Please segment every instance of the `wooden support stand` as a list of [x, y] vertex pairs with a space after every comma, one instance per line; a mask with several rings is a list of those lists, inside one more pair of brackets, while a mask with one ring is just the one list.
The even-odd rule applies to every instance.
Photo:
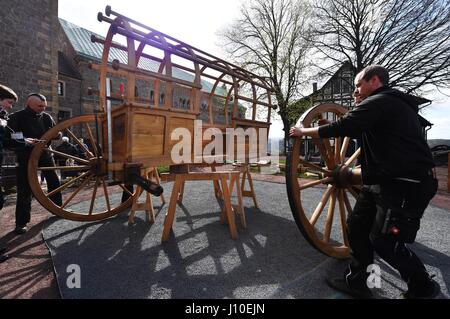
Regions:
[[[184, 186], [186, 181], [203, 181], [212, 180], [215, 186], [220, 184], [223, 203], [223, 208], [221, 218], [221, 222], [223, 223], [227, 222], [228, 224], [232, 239], [237, 239], [237, 232], [233, 207], [231, 203], [231, 195], [235, 184], [236, 186], [238, 200], [237, 211], [241, 216], [242, 227], [245, 227], [245, 218], [242, 203], [242, 197], [240, 193], [239, 181], [241, 172], [233, 170], [233, 171], [194, 172], [184, 173], [176, 173], [174, 185], [172, 191], [168, 212], [165, 219], [162, 240], [164, 242], [168, 240], [173, 224], [177, 203], [181, 203], [184, 195]], [[228, 185], [228, 179], [230, 182]]]
[[[239, 167], [242, 173], [241, 188], [242, 192], [242, 196], [245, 197], [252, 198], [254, 205], [255, 208], [259, 209], [254, 188], [253, 181], [250, 169], [250, 164], [233, 164], [237, 167]], [[250, 188], [249, 190], [246, 190], [246, 181], [248, 181], [248, 184]]]
[[[137, 186], [136, 193], [133, 199], [132, 207], [130, 213], [129, 220], [129, 224], [135, 224], [135, 217], [136, 211], [146, 211], [148, 219], [151, 224], [155, 223], [155, 212], [154, 212], [152, 196], [150, 193], [146, 192], [146, 199], [144, 203], [139, 203], [139, 199], [144, 191], [141, 186]], [[151, 167], [144, 170], [143, 177], [149, 179], [156, 181], [159, 185], [161, 183], [159, 175], [156, 167]], [[161, 194], [160, 198], [162, 204], [166, 204], [165, 203], [164, 195]]]

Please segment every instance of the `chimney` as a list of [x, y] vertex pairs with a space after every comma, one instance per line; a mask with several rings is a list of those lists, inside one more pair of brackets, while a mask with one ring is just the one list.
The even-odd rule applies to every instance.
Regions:
[[317, 92], [318, 90], [317, 84], [315, 81], [313, 84], [313, 93]]

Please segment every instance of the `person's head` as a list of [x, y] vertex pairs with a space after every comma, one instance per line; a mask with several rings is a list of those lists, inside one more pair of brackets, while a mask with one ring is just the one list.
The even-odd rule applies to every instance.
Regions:
[[389, 73], [387, 69], [381, 66], [377, 65], [372, 65], [365, 68], [360, 72], [357, 75], [355, 79], [355, 87], [354, 96], [359, 98], [363, 100], [369, 96], [376, 90], [389, 84]]
[[18, 101], [18, 97], [16, 93], [11, 89], [10, 88], [3, 85], [0, 85], [0, 108], [3, 109], [8, 109], [12, 108], [13, 104], [13, 103]]
[[67, 136], [63, 136], [62, 138], [62, 142], [65, 143], [69, 143], [69, 138]]
[[35, 93], [33, 93], [28, 96], [26, 103], [26, 106], [38, 114], [43, 112], [47, 106], [47, 102], [45, 97], [41, 94]]

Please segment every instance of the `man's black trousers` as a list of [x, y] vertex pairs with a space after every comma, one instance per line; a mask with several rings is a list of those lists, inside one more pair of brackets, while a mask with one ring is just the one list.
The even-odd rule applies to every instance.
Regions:
[[[16, 226], [24, 226], [30, 222], [30, 217], [32, 197], [32, 193], [28, 179], [28, 157], [18, 157], [16, 166], [17, 182], [17, 200], [15, 217], [16, 215]], [[48, 192], [58, 188], [60, 185], [59, 179], [55, 171], [44, 171], [43, 174], [47, 183]], [[52, 156], [45, 155], [40, 158], [39, 163], [39, 167], [49, 167], [56, 166]], [[57, 205], [62, 207], [62, 194], [59, 192], [49, 198]]]
[[429, 277], [421, 260], [406, 246], [404, 242], [413, 242], [420, 225], [420, 220], [431, 199], [437, 191], [437, 180], [432, 176], [428, 176], [418, 182], [396, 180], [377, 186], [364, 186], [357, 200], [353, 213], [349, 215], [347, 222], [352, 261], [350, 265], [350, 276], [346, 275], [348, 281], [354, 280], [356, 285], [365, 285], [365, 281], [368, 275], [366, 271], [368, 266], [374, 263], [374, 252], [400, 272], [402, 279], [409, 283], [426, 281]]

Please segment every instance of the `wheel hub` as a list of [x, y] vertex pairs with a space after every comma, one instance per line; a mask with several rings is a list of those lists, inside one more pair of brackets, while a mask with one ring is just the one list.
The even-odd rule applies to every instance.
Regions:
[[107, 161], [101, 157], [99, 158], [94, 158], [90, 159], [90, 164], [89, 162], [90, 170], [95, 176], [100, 176], [98, 177], [105, 176], [108, 174], [107, 167]]
[[336, 187], [341, 189], [350, 187], [351, 186], [359, 183], [360, 175], [358, 172], [360, 170], [355, 170], [352, 168], [348, 166], [344, 165], [339, 165], [332, 171], [331, 175], [333, 178], [334, 183]]

